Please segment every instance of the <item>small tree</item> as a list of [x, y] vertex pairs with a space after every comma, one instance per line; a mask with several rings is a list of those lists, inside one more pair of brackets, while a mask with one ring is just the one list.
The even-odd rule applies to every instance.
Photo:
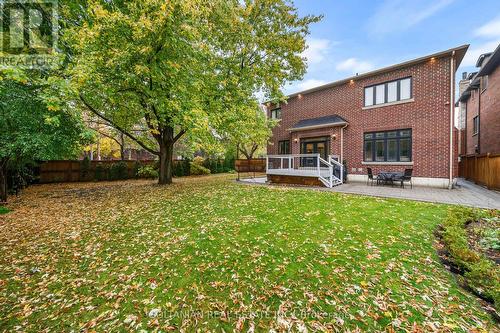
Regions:
[[[83, 107], [115, 127], [146, 150], [158, 156], [160, 161], [159, 184], [167, 184], [172, 182], [172, 158], [175, 143], [187, 133], [223, 133], [242, 126], [245, 121], [241, 109], [255, 103], [254, 92], [263, 91], [267, 97], [282, 98], [280, 89], [287, 81], [301, 79], [307, 66], [301, 55], [305, 48], [305, 39], [310, 23], [319, 21], [319, 17], [299, 17], [295, 8], [283, 0], [211, 0], [137, 0], [128, 2], [108, 0], [93, 0], [82, 14], [76, 15], [75, 24], [67, 30], [64, 40], [71, 50], [70, 75]], [[239, 127], [229, 126], [231, 119], [242, 123]], [[139, 127], [148, 131], [133, 131]]]

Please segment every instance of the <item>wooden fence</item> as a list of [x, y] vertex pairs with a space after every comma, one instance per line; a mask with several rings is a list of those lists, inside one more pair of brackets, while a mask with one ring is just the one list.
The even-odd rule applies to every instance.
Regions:
[[471, 180], [480, 185], [484, 185], [490, 189], [500, 190], [500, 154], [489, 154], [485, 155], [480, 155], [462, 156], [459, 165], [459, 174], [466, 179]]
[[266, 159], [237, 159], [239, 160], [235, 160], [235, 169], [238, 173], [238, 180], [239, 178], [239, 174], [242, 173], [261, 173], [266, 172]]
[[60, 161], [51, 161], [43, 162], [39, 165], [39, 169], [35, 171], [35, 175], [38, 179], [38, 183], [70, 182], [91, 181], [101, 177], [97, 174], [109, 172], [112, 165], [123, 162], [127, 165], [126, 178], [135, 178], [138, 166], [151, 165], [155, 163], [155, 161], [86, 161], [88, 162], [80, 161], [62, 160]]

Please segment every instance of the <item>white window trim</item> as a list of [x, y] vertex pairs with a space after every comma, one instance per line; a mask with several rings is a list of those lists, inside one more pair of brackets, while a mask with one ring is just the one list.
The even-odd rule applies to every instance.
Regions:
[[391, 102], [369, 106], [362, 107], [362, 110], [366, 110], [371, 109], [388, 106], [401, 104], [410, 103], [415, 101], [414, 98], [410, 98], [412, 99], [408, 99], [399, 101]]

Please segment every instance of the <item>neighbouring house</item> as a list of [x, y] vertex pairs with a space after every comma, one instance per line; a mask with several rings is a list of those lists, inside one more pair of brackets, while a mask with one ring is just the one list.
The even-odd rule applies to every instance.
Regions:
[[268, 148], [267, 174], [270, 181], [277, 182], [333, 186], [342, 182], [342, 164], [346, 164], [349, 181], [366, 181], [368, 167], [376, 174], [382, 171], [397, 172], [413, 169], [413, 184], [451, 188], [457, 176], [458, 170], [457, 131], [454, 125], [455, 101], [455, 74], [468, 48], [468, 44], [348, 78], [288, 96], [286, 103], [276, 104], [267, 103], [268, 117], [279, 120]]
[[467, 84], [467, 88], [461, 94], [459, 100], [460, 108], [463, 108], [465, 113], [465, 125], [463, 143], [464, 149], [460, 152], [464, 155], [483, 154], [500, 154], [500, 44], [494, 52], [484, 54], [480, 56], [476, 64], [478, 68], [478, 72], [472, 73], [467, 76], [464, 84]]

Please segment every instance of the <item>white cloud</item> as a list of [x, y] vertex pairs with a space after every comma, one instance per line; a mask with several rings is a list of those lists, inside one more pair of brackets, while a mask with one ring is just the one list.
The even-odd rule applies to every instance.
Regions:
[[338, 44], [338, 42], [333, 41], [326, 39], [310, 38], [306, 41], [308, 48], [301, 55], [307, 59], [309, 65], [322, 63], [328, 56], [329, 50], [330, 52], [331, 47]]
[[498, 40], [487, 42], [484, 43], [476, 46], [471, 47], [467, 52], [461, 64], [461, 66], [467, 67], [468, 66], [474, 66], [475, 68], [475, 65], [480, 55], [485, 54], [483, 53], [493, 52], [498, 46], [500, 42], [500, 37]]
[[386, 0], [376, 11], [374, 15], [368, 20], [367, 28], [372, 35], [379, 36], [387, 33], [404, 31], [414, 26], [428, 18], [449, 5], [456, 0], [428, 0], [418, 1], [396, 0]]
[[321, 86], [328, 83], [327, 81], [314, 79], [310, 79], [297, 83], [296, 87], [295, 85], [297, 91], [302, 91], [311, 89], [316, 87]]
[[339, 71], [344, 71], [354, 73], [359, 73], [366, 72], [374, 68], [374, 66], [372, 63], [365, 61], [361, 61], [355, 58], [349, 58], [337, 64], [336, 69]]
[[500, 16], [499, 16], [492, 20], [475, 30], [475, 36], [490, 38], [500, 37]]

